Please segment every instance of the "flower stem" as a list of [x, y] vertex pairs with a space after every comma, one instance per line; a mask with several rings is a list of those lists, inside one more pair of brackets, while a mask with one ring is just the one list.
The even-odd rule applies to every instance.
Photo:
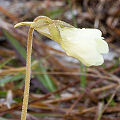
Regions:
[[31, 57], [32, 47], [32, 43], [33, 33], [34, 29], [30, 27], [28, 35], [27, 48], [27, 53], [26, 68], [26, 73], [25, 84], [24, 93], [23, 104], [22, 109], [21, 120], [26, 120], [27, 112], [28, 103], [29, 95], [30, 80], [31, 70]]

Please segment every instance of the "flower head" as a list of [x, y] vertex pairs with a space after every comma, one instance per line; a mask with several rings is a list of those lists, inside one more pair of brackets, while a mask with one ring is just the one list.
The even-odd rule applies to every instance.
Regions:
[[103, 39], [101, 31], [98, 29], [87, 29], [83, 28], [83, 29], [76, 28], [70, 25], [69, 24], [59, 20], [51, 20], [50, 18], [43, 16], [39, 16], [32, 22], [24, 22], [18, 23], [15, 27], [22, 25], [29, 25], [40, 33], [59, 43], [63, 49], [64, 49], [67, 55], [75, 58], [79, 60], [84, 64], [87, 66], [91, 66], [93, 65], [97, 66], [103, 64], [104, 61], [102, 53], [103, 54], [108, 53], [109, 50], [108, 45]]

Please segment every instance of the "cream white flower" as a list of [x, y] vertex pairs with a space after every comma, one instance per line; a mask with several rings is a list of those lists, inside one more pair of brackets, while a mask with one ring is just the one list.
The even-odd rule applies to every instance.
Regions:
[[109, 50], [108, 45], [103, 39], [101, 31], [97, 29], [88, 29], [82, 28], [84, 29], [79, 29], [74, 27], [69, 24], [59, 20], [53, 20], [45, 16], [39, 16], [32, 22], [22, 22], [15, 25], [15, 27], [17, 27], [23, 25], [29, 25], [40, 33], [53, 40], [59, 43], [61, 46], [65, 51], [67, 55], [75, 58], [79, 60], [84, 64], [87, 66], [91, 66], [93, 65], [97, 66], [103, 64], [104, 60], [103, 58], [103, 54], [108, 53]]
[[101, 37], [102, 34], [100, 30], [96, 29], [88, 29], [82, 28], [84, 29], [70, 28], [59, 28], [60, 32], [60, 33], [62, 40], [60, 43], [61, 46], [65, 51], [68, 56], [71, 56], [78, 59], [79, 60], [84, 64], [87, 66], [91, 66], [93, 65], [97, 66], [103, 64], [104, 60], [102, 54], [107, 53], [108, 53], [109, 50], [108, 45], [103, 39], [103, 37]]

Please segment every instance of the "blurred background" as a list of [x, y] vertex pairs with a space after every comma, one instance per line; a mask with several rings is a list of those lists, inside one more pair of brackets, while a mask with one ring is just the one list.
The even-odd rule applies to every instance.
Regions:
[[66, 56], [65, 52], [61, 48], [57, 43], [41, 35], [35, 31], [34, 34], [33, 46], [32, 59], [32, 73], [29, 102], [28, 113], [27, 120], [86, 120], [120, 120], [120, 91], [119, 87], [120, 81], [120, 16], [120, 0], [0, 0], [0, 120], [19, 120], [20, 118], [24, 87], [25, 72], [26, 54], [26, 49], [27, 35], [29, 26], [23, 26], [18, 28], [14, 28], [15, 24], [22, 21], [32, 21], [38, 16], [47, 16], [53, 19], [57, 19], [62, 20], [76, 27], [81, 28], [97, 28], [101, 30], [105, 39], [108, 43], [110, 48], [110, 52], [106, 55], [104, 55], [105, 62], [102, 66], [96, 67], [90, 67], [88, 68], [84, 66], [77, 60], [73, 58]]

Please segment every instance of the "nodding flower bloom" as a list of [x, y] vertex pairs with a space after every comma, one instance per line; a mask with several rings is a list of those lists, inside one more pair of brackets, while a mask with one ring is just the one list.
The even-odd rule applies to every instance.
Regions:
[[29, 25], [40, 33], [59, 43], [61, 46], [65, 51], [67, 55], [73, 57], [77, 59], [87, 66], [97, 66], [103, 64], [104, 60], [102, 55], [108, 53], [109, 49], [107, 42], [103, 40], [102, 33], [99, 29], [95, 29], [83, 28], [82, 29], [76, 28], [70, 25], [69, 24], [59, 20], [51, 20], [50, 18], [43, 16], [39, 16], [41, 17], [37, 17], [33, 22], [24, 22], [18, 23], [15, 27], [22, 25]]
[[60, 29], [60, 34], [62, 38], [62, 41], [60, 43], [61, 47], [65, 50], [67, 55], [76, 58], [81, 61], [81, 62], [87, 66], [91, 66], [93, 65], [97, 66], [103, 64], [104, 60], [102, 54], [107, 53], [108, 53], [109, 49], [108, 50], [108, 45], [103, 39], [103, 37], [101, 37], [102, 34], [100, 30], [96, 29], [88, 29], [82, 28], [84, 29], [72, 28], [63, 28], [65, 29]]

